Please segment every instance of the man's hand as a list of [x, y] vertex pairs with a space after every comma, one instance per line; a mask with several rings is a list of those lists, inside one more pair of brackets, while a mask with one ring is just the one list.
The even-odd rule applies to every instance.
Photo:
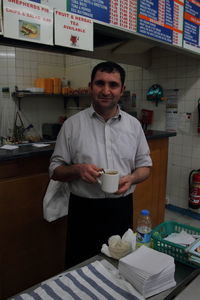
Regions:
[[120, 178], [119, 184], [119, 188], [117, 192], [115, 193], [118, 194], [122, 194], [124, 193], [131, 187], [132, 183], [132, 176], [130, 175], [126, 175], [128, 176], [124, 176]]
[[80, 164], [77, 166], [79, 169], [79, 174], [81, 179], [89, 183], [96, 183], [97, 181], [97, 177], [101, 176], [100, 175], [100, 173], [99, 173], [101, 169], [94, 165], [90, 164]]
[[101, 176], [99, 172], [103, 169], [97, 167], [96, 165], [90, 164], [75, 164], [73, 165], [62, 165], [56, 168], [51, 179], [56, 180], [69, 182], [80, 178], [84, 181], [90, 183], [96, 183], [97, 181], [97, 177]]
[[119, 183], [119, 188], [116, 194], [122, 194], [126, 192], [130, 188], [132, 184], [136, 184], [141, 182], [145, 180], [149, 177], [150, 173], [150, 168], [148, 167], [142, 167], [138, 168], [131, 174], [121, 177]]

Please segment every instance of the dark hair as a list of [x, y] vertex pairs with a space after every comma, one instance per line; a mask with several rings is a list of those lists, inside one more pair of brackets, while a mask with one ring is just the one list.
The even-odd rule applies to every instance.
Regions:
[[91, 75], [91, 82], [93, 81], [95, 76], [97, 72], [98, 71], [110, 73], [115, 72], [119, 72], [121, 80], [122, 86], [124, 85], [125, 79], [125, 70], [118, 64], [114, 62], [110, 61], [106, 61], [98, 64], [93, 68]]

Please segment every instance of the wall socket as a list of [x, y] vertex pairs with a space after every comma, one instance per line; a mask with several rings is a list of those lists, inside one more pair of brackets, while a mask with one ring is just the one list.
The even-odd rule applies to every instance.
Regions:
[[10, 88], [8, 87], [2, 87], [2, 91], [1, 89], [2, 93], [2, 97], [5, 98], [9, 98], [10, 96]]

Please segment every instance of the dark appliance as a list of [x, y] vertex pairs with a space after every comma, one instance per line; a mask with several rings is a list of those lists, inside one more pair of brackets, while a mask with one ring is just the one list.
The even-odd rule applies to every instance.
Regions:
[[189, 207], [193, 209], [199, 209], [200, 207], [200, 169], [196, 170], [192, 170], [189, 175]]
[[56, 140], [58, 134], [62, 125], [63, 124], [57, 123], [44, 123], [42, 126], [42, 131], [43, 139], [52, 140]]

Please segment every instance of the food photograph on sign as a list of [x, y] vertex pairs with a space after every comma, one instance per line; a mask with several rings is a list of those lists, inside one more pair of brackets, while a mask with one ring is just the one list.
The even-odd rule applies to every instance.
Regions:
[[32, 23], [23, 20], [19, 20], [19, 37], [22, 38], [28, 38], [33, 39], [40, 40], [40, 24]]

